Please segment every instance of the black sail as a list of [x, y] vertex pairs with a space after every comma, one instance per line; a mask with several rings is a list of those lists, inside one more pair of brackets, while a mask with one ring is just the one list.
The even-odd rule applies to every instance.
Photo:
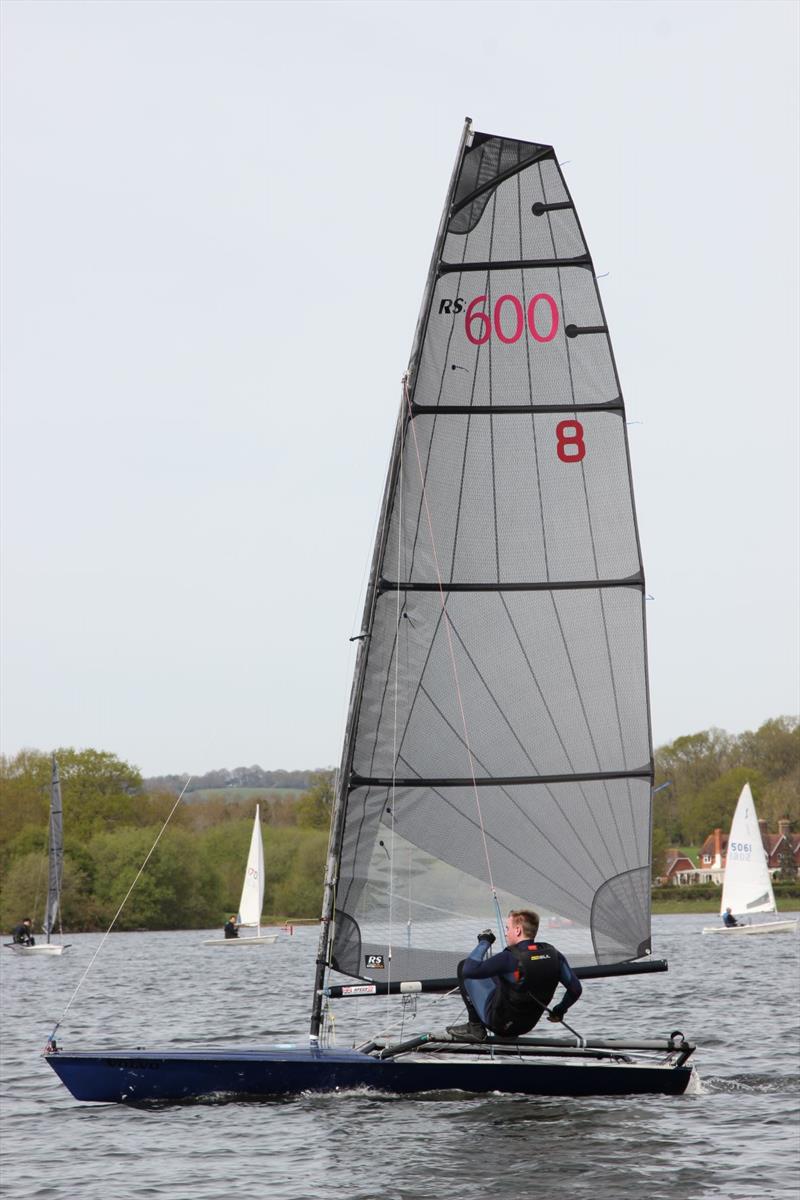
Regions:
[[60, 780], [56, 758], [53, 755], [51, 767], [51, 790], [48, 841], [48, 890], [43, 924], [43, 928], [49, 943], [51, 934], [55, 932], [60, 925], [60, 903], [63, 869], [63, 819]]
[[329, 877], [332, 917], [328, 956], [344, 974], [373, 979], [421, 980], [452, 975], [479, 930], [509, 906], [535, 907], [573, 962], [610, 964], [649, 953], [650, 823], [652, 760], [647, 681], [643, 572], [634, 508], [623, 401], [591, 258], [553, 147], [471, 132], [468, 125], [451, 182], [404, 388], [367, 600], [340, 778]]

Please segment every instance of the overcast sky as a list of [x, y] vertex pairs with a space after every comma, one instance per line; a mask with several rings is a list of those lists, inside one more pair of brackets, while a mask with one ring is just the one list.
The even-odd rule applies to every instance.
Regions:
[[337, 763], [368, 560], [404, 371], [444, 194], [466, 114], [476, 129], [555, 145], [597, 266], [627, 407], [647, 588], [654, 741], [717, 725], [735, 733], [800, 707], [798, 696], [797, 4], [761, 0], [756, 3], [411, 3], [108, 2], [3, 2], [2, 749], [90, 747], [111, 751], [149, 775], [229, 766], [310, 767]]

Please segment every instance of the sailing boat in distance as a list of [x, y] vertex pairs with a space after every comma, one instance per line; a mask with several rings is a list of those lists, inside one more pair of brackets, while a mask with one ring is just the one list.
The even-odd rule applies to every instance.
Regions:
[[68, 944], [51, 941], [56, 929], [61, 933], [61, 896], [63, 873], [63, 817], [60, 781], [56, 758], [53, 754], [52, 758], [48, 839], [48, 891], [42, 928], [45, 935], [45, 942], [32, 945], [13, 943], [8, 945], [17, 955], [32, 956], [60, 956]]
[[[722, 916], [729, 908], [734, 916], [778, 912], [755, 806], [749, 783], [745, 783], [738, 800], [729, 835], [720, 910]], [[735, 936], [798, 931], [798, 921], [793, 919], [781, 921], [752, 922], [704, 927], [703, 933]]]
[[256, 928], [256, 934], [242, 937], [222, 938], [213, 938], [204, 940], [203, 945], [218, 947], [256, 946], [272, 944], [277, 941], [278, 934], [261, 934], [261, 917], [264, 895], [264, 858], [260, 819], [260, 806], [257, 805], [239, 907], [237, 924], [241, 927]]

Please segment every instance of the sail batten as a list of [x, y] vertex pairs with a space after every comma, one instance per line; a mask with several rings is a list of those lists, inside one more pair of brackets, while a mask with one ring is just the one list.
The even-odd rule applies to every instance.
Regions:
[[411, 786], [437, 788], [442, 787], [490, 786], [524, 784], [540, 784], [631, 779], [637, 778], [650, 780], [651, 770], [649, 764], [638, 769], [603, 773], [604, 772], [571, 773], [556, 775], [504, 776], [457, 778], [435, 777], [426, 778], [418, 777], [403, 778], [398, 776], [380, 777], [361, 776], [355, 773], [351, 776], [350, 785], [351, 789], [367, 785], [389, 787], [407, 787]]
[[552, 147], [468, 132], [460, 149], [435, 247], [404, 387], [367, 596], [336, 804], [328, 901], [336, 885], [336, 913], [324, 959], [361, 978], [424, 979], [449, 973], [494, 912], [494, 902], [535, 909], [568, 925], [561, 942], [571, 961], [601, 964], [625, 961], [648, 952], [652, 761], [644, 619], [644, 578], [633, 499], [623, 398], [589, 250]]

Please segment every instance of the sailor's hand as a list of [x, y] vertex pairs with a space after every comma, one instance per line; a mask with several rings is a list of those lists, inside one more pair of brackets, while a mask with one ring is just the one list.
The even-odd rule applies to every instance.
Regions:
[[485, 941], [491, 946], [496, 940], [495, 936], [491, 929], [488, 928], [478, 934], [477, 939], [478, 942]]
[[547, 1017], [548, 1021], [555, 1023], [563, 1023], [564, 1012], [560, 1006], [556, 1006], [548, 1012]]

